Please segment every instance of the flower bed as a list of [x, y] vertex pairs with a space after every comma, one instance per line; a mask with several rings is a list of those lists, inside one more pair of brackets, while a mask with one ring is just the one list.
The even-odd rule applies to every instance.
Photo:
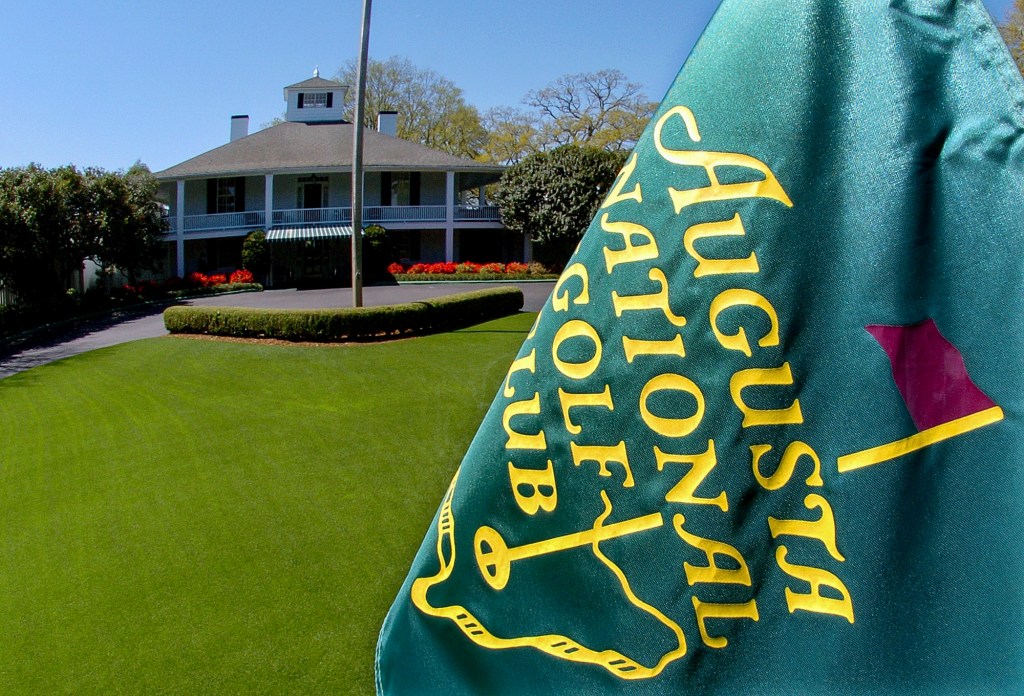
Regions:
[[95, 287], [84, 293], [70, 290], [65, 297], [43, 304], [24, 304], [12, 306], [0, 306], [0, 343], [6, 343], [8, 347], [30, 343], [71, 330], [83, 323], [103, 317], [126, 316], [152, 303], [168, 303], [185, 298], [233, 292], [263, 291], [262, 285], [255, 283], [252, 274], [246, 270], [237, 270], [230, 274], [207, 275], [195, 273], [183, 278], [172, 277], [162, 282], [151, 280], [111, 288], [109, 293], [101, 286]]
[[557, 279], [558, 275], [539, 263], [535, 262], [528, 263], [510, 262], [506, 264], [496, 262], [483, 264], [468, 261], [458, 262], [417, 263], [407, 266], [397, 263], [392, 263], [387, 270], [397, 281], [438, 281], [467, 280], [490, 281]]
[[125, 284], [111, 293], [127, 300], [144, 300], [177, 299], [193, 296], [236, 291], [258, 291], [263, 289], [261, 285], [255, 282], [251, 271], [240, 269], [228, 274], [207, 275], [200, 273], [192, 273], [184, 278], [172, 277], [161, 283], [151, 280], [143, 281], [136, 285]]

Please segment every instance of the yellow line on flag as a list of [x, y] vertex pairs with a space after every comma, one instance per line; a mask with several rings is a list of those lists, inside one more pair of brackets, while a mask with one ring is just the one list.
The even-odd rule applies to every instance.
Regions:
[[903, 439], [839, 457], [837, 461], [838, 471], [842, 473], [888, 461], [973, 430], [998, 422], [1005, 417], [1001, 407], [996, 406], [922, 431]]

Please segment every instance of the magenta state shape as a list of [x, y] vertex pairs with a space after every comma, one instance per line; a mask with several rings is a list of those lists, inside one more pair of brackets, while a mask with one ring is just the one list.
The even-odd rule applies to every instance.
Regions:
[[915, 424], [920, 431], [996, 406], [970, 379], [962, 357], [957, 348], [942, 336], [933, 320], [929, 318], [921, 323], [908, 326], [869, 325], [864, 328], [874, 337], [889, 356], [894, 379]]

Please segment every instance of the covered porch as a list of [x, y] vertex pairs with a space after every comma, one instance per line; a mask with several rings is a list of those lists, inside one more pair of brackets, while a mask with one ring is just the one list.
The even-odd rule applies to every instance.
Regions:
[[[252, 175], [165, 181], [161, 186], [161, 194], [168, 206], [168, 241], [175, 244], [178, 276], [183, 276], [187, 270], [186, 242], [221, 237], [242, 237], [254, 230], [266, 230], [268, 234], [301, 226], [346, 226], [352, 222], [350, 173], [326, 172]], [[485, 188], [499, 177], [493, 172], [424, 171], [414, 172], [386, 170], [366, 172], [363, 220], [365, 225], [378, 224], [390, 231], [441, 230], [444, 236], [442, 260], [456, 260], [456, 231], [464, 228], [503, 231], [499, 209], [486, 201]]]

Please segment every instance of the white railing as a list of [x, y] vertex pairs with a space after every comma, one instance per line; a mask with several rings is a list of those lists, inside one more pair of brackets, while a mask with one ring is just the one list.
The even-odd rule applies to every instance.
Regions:
[[351, 223], [351, 208], [312, 208], [277, 210], [273, 211], [273, 225], [291, 224]]
[[[398, 222], [444, 222], [446, 215], [445, 205], [433, 206], [366, 206], [363, 210], [363, 221], [367, 223]], [[273, 216], [274, 224], [286, 224], [307, 223], [311, 224], [336, 222], [351, 223], [351, 207], [346, 207], [332, 208], [275, 210]]]
[[446, 205], [429, 205], [427, 206], [370, 206], [364, 207], [364, 221], [371, 223], [404, 222], [444, 222], [446, 218]]
[[[420, 206], [364, 206], [363, 223], [427, 222], [442, 223], [446, 220], [446, 205], [424, 205]], [[189, 215], [184, 217], [184, 234], [225, 229], [261, 228], [266, 226], [266, 216], [264, 211], [246, 211], [244, 212], [201, 215]], [[329, 208], [308, 208], [273, 210], [272, 225], [320, 224], [351, 224], [351, 207], [333, 207]], [[454, 208], [454, 220], [461, 221], [501, 222], [500, 212], [497, 206], [460, 206]], [[174, 234], [177, 230], [177, 218], [169, 215], [167, 234]]]
[[250, 227], [262, 227], [265, 223], [265, 211], [246, 211], [244, 212], [226, 213], [202, 215], [190, 215], [184, 217], [184, 229], [186, 233], [206, 230], [221, 229], [230, 229]]
[[501, 222], [500, 211], [498, 206], [487, 205], [483, 206], [465, 206], [461, 205], [456, 207], [455, 212], [455, 220], [460, 221], [484, 221]]

